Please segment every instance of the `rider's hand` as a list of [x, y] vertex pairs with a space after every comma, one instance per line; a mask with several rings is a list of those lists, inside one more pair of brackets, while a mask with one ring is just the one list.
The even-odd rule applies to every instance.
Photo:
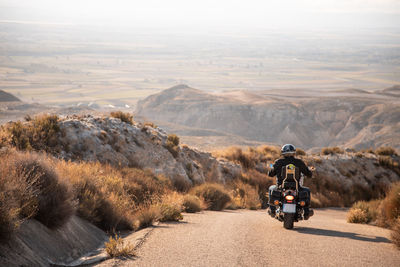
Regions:
[[314, 166], [311, 166], [310, 169], [310, 171], [315, 171], [316, 170]]

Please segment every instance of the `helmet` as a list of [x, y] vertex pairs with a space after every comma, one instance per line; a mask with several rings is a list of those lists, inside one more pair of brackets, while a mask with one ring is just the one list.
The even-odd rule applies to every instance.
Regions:
[[285, 156], [291, 156], [295, 154], [296, 153], [296, 149], [294, 145], [290, 144], [284, 144], [286, 145], [282, 146], [281, 150], [281, 154]]

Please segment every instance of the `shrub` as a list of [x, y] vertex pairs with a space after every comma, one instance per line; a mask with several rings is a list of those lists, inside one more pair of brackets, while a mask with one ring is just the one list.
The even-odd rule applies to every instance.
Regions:
[[203, 201], [198, 197], [194, 195], [188, 194], [184, 196], [183, 203], [183, 208], [185, 212], [192, 213], [199, 212], [206, 208], [206, 207]]
[[299, 148], [296, 148], [296, 154], [299, 156], [305, 156], [306, 154], [306, 153], [303, 149]]
[[328, 148], [323, 148], [321, 151], [323, 155], [328, 155], [343, 154], [344, 152], [344, 150], [338, 147], [326, 147]]
[[398, 218], [395, 222], [392, 228], [391, 237], [391, 239], [396, 246], [400, 249], [400, 218]]
[[400, 217], [400, 182], [399, 182], [392, 184], [390, 189], [382, 203], [383, 211], [383, 215], [385, 219], [388, 223], [389, 225], [393, 223], [397, 220], [396, 219]]
[[59, 128], [58, 121], [58, 116], [54, 115], [40, 115], [42, 116], [37, 116], [32, 120], [25, 123], [20, 122], [20, 121], [8, 124], [9, 125], [2, 126], [1, 131], [2, 141], [3, 145], [7, 144], [15, 147], [20, 150], [32, 150], [30, 149], [38, 150], [51, 151], [51, 149], [57, 145]]
[[115, 239], [111, 236], [110, 235], [109, 241], [104, 243], [107, 254], [112, 258], [117, 257], [130, 257], [135, 256], [134, 249], [133, 245], [129, 244], [125, 244], [123, 239], [122, 238], [115, 235]]
[[179, 141], [180, 141], [178, 136], [174, 134], [169, 134], [171, 135], [168, 135], [165, 145], [165, 146], [170, 153], [175, 157], [173, 158], [177, 158], [179, 154]]
[[261, 206], [259, 195], [256, 188], [253, 187], [240, 181], [239, 181], [234, 184], [233, 196], [233, 200], [234, 206], [241, 208], [247, 208], [253, 210], [259, 209]]
[[224, 209], [229, 202], [230, 202], [231, 198], [229, 194], [222, 185], [218, 184], [215, 184], [207, 183], [194, 187], [191, 192], [195, 195], [199, 197], [204, 199], [204, 200], [208, 206], [208, 209], [217, 211], [220, 210]]
[[0, 156], [0, 242], [7, 240], [23, 221], [33, 216], [37, 212], [37, 207], [34, 196], [38, 192], [31, 186], [37, 179], [37, 177], [31, 177], [31, 181], [29, 181], [21, 171], [16, 169], [14, 163], [13, 163], [15, 155], [8, 154]]
[[379, 207], [381, 203], [381, 200], [375, 200], [367, 202], [365, 201], [359, 201], [353, 204], [353, 205], [350, 211], [358, 209], [363, 211], [364, 213], [365, 211], [366, 218], [366, 222], [364, 223], [370, 223], [368, 222], [376, 221], [378, 217], [378, 213]]
[[[122, 173], [110, 166], [97, 163], [74, 163], [61, 161], [57, 163], [57, 170], [65, 177], [69, 180], [72, 185], [75, 196], [79, 202], [77, 211], [79, 216], [86, 219], [105, 231], [124, 230], [133, 228], [133, 210], [135, 206], [132, 200], [134, 197], [130, 195], [126, 187], [128, 183], [125, 180]], [[136, 184], [132, 183], [130, 187], [135, 188]]]
[[129, 114], [130, 113], [125, 113], [121, 111], [114, 111], [116, 112], [111, 112], [110, 115], [112, 117], [120, 119], [121, 121], [132, 125], [133, 123], [133, 115]]
[[347, 222], [352, 223], [368, 223], [368, 221], [367, 212], [363, 210], [357, 208], [355, 209], [351, 209], [348, 214], [347, 217]]
[[160, 207], [159, 205], [148, 204], [144, 204], [140, 206], [139, 206], [134, 215], [135, 220], [134, 223], [134, 229], [137, 230], [151, 226], [156, 221], [160, 218], [161, 214]]
[[146, 127], [157, 128], [157, 124], [156, 126], [153, 122], [144, 122], [143, 126]]
[[167, 221], [178, 221], [183, 219], [183, 217], [181, 213], [183, 209], [183, 196], [175, 192], [172, 192], [168, 194], [163, 196], [160, 205], [160, 210], [161, 214], [160, 221], [164, 222]]
[[375, 150], [375, 154], [383, 156], [393, 156], [397, 155], [397, 154], [394, 148], [390, 147], [379, 147], [379, 148]]
[[61, 226], [73, 215], [75, 208], [74, 206], [73, 195], [68, 185], [60, 179], [58, 175], [45, 161], [47, 159], [29, 154], [19, 154], [14, 161], [15, 168], [21, 173], [29, 184], [33, 181], [32, 186], [37, 193], [34, 195], [33, 200], [37, 206], [37, 210], [33, 217], [45, 225], [50, 228], [57, 228]]
[[173, 186], [177, 191], [182, 192], [186, 192], [192, 187], [192, 183], [189, 181], [184, 177], [179, 175], [178, 175], [174, 177], [172, 182]]

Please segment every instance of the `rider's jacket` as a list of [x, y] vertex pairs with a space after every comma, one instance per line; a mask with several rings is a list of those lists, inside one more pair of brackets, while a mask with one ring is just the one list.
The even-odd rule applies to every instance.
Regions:
[[276, 175], [277, 177], [278, 184], [280, 184], [281, 178], [282, 167], [283, 167], [289, 164], [292, 164], [299, 168], [300, 172], [307, 176], [307, 177], [311, 177], [312, 173], [302, 160], [294, 157], [295, 156], [288, 156], [290, 157], [286, 157], [276, 160], [273, 166], [273, 169], [269, 171], [268, 176], [272, 177]]

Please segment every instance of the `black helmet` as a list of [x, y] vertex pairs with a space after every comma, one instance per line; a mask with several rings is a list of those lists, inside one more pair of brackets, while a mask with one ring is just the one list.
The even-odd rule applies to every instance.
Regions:
[[296, 153], [296, 149], [294, 145], [290, 144], [284, 144], [286, 145], [282, 146], [281, 150], [281, 154], [285, 156], [291, 156], [295, 154]]

